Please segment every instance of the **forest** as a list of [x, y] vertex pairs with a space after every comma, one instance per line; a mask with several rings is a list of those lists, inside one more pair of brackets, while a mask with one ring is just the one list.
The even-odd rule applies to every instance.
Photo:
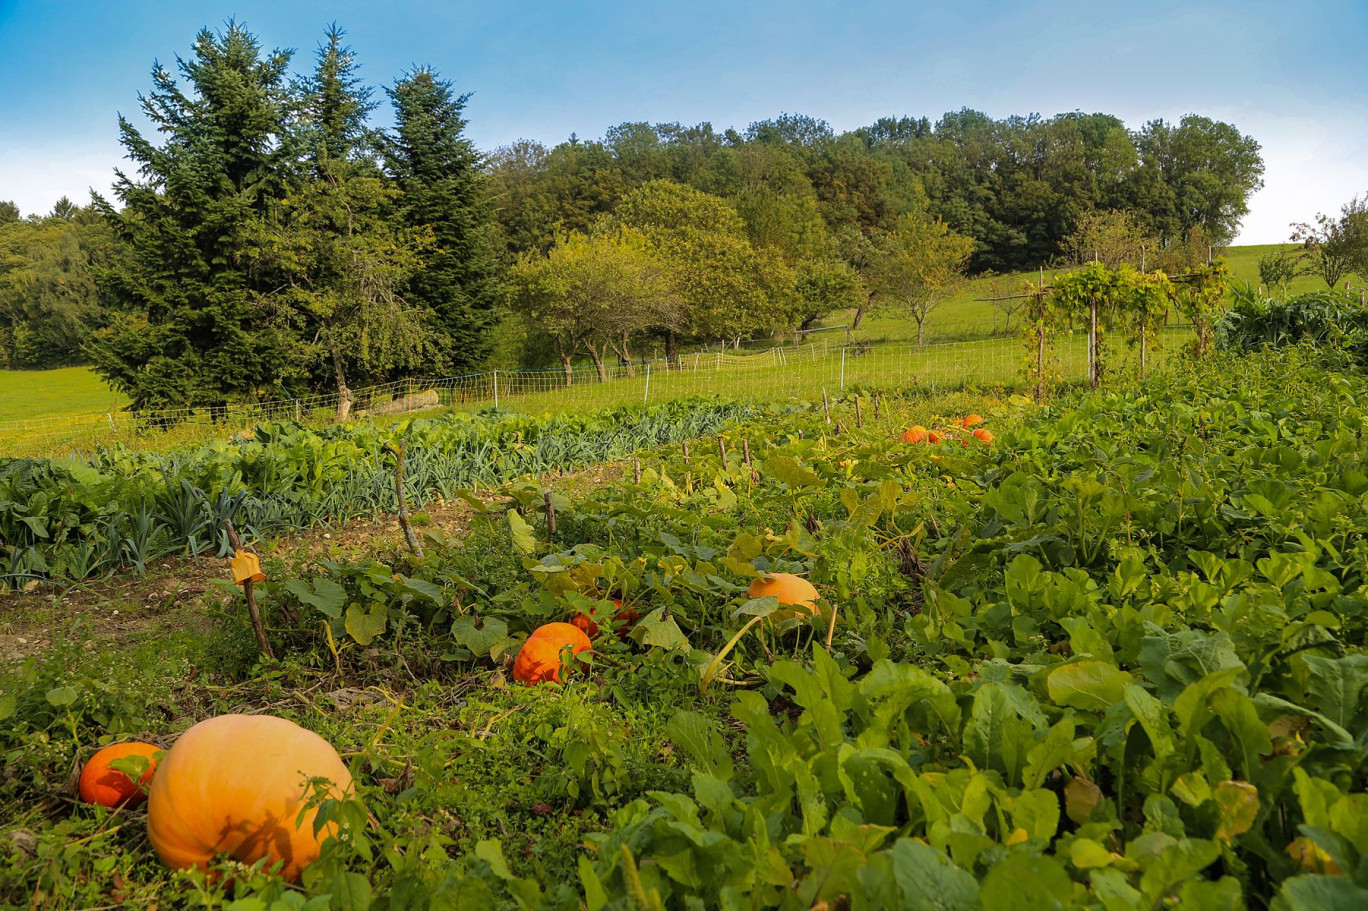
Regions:
[[326, 390], [414, 375], [453, 375], [485, 368], [493, 358], [510, 367], [634, 358], [647, 348], [670, 353], [699, 342], [735, 342], [814, 325], [831, 313], [896, 308], [918, 322], [965, 274], [1004, 273], [1095, 258], [1119, 236], [1144, 249], [1149, 268], [1183, 269], [1231, 241], [1264, 172], [1258, 143], [1236, 127], [1195, 114], [1131, 126], [1105, 113], [993, 117], [967, 108], [938, 117], [897, 116], [842, 133], [814, 116], [786, 113], [736, 128], [623, 122], [592, 140], [573, 135], [552, 147], [531, 139], [480, 151], [467, 136], [467, 94], [429, 67], [415, 67], [381, 88], [368, 83], [339, 26], [326, 31], [312, 59], [265, 47], [242, 25], [231, 22], [221, 30], [203, 30], [173, 67], [155, 66], [137, 118], [117, 121], [128, 163], [115, 176], [113, 193], [79, 205], [63, 197], [48, 214], [23, 216], [13, 204], [0, 203], [0, 366], [25, 369], [87, 362], [137, 408], [207, 407]]

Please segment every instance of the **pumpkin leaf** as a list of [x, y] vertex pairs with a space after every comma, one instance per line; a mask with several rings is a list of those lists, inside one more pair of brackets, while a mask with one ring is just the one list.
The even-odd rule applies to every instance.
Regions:
[[1126, 685], [1132, 681], [1132, 676], [1109, 662], [1086, 660], [1062, 665], [1051, 671], [1046, 679], [1050, 699], [1058, 705], [1079, 709], [1102, 711], [1124, 698]]
[[631, 637], [641, 645], [649, 647], [660, 647], [668, 650], [689, 648], [690, 643], [672, 616], [668, 616], [664, 608], [657, 608], [636, 624], [631, 633]]
[[347, 598], [344, 588], [333, 580], [325, 577], [320, 577], [311, 584], [303, 580], [292, 579], [285, 582], [284, 587], [302, 603], [310, 605], [329, 618], [335, 620], [341, 618]]
[[510, 509], [507, 513], [507, 519], [510, 529], [514, 546], [519, 552], [525, 555], [532, 555], [536, 549], [536, 539], [533, 529], [516, 510]]
[[369, 611], [354, 603], [348, 607], [345, 617], [345, 627], [347, 632], [359, 645], [366, 646], [386, 630], [388, 610], [385, 604], [377, 602], [371, 605]]

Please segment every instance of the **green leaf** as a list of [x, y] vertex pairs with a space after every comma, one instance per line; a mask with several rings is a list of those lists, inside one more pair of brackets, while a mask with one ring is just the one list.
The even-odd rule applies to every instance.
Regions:
[[666, 725], [666, 732], [670, 739], [683, 749], [694, 762], [697, 768], [719, 779], [729, 779], [733, 771], [733, 761], [726, 747], [726, 742], [716, 728], [716, 724], [706, 716], [691, 710], [675, 712]]
[[359, 645], [366, 646], [386, 630], [388, 611], [384, 603], [374, 603], [368, 611], [356, 604], [349, 605], [344, 619], [346, 631]]
[[787, 456], [777, 455], [766, 459], [762, 465], [764, 473], [778, 481], [794, 489], [820, 486], [821, 481], [819, 475], [812, 471], [803, 467], [794, 459]]
[[284, 587], [302, 603], [315, 607], [319, 612], [334, 620], [340, 618], [346, 602], [346, 593], [342, 586], [329, 578], [317, 578], [312, 585], [302, 580], [292, 579], [285, 582]]
[[644, 646], [668, 649], [689, 649], [690, 643], [672, 616], [667, 616], [664, 608], [656, 608], [636, 625], [630, 634], [633, 639]]
[[525, 555], [530, 555], [535, 552], [537, 544], [533, 529], [516, 510], [510, 509], [507, 513], [507, 520], [509, 524], [514, 546], [519, 552]]
[[495, 647], [509, 639], [507, 623], [499, 618], [484, 618], [482, 624], [479, 618], [467, 615], [456, 617], [452, 624], [452, 637], [477, 657], [490, 656]]
[[47, 701], [54, 707], [65, 707], [73, 704], [80, 695], [80, 691], [77, 687], [70, 685], [65, 685], [48, 690], [46, 694]]
[[1300, 875], [1285, 880], [1273, 907], [1277, 911], [1360, 911], [1368, 906], [1368, 891], [1354, 884], [1352, 880], [1344, 876]]
[[349, 871], [342, 871], [328, 884], [327, 889], [331, 899], [330, 907], [335, 911], [367, 911], [371, 906], [374, 897], [370, 881], [362, 874]]
[[915, 911], [980, 911], [983, 907], [979, 899], [979, 886], [972, 874], [955, 866], [949, 857], [934, 848], [909, 839], [898, 839], [891, 852], [895, 880], [903, 898], [903, 907]]
[[1361, 730], [1366, 726], [1359, 721], [1359, 710], [1364, 690], [1368, 685], [1368, 655], [1358, 654], [1334, 659], [1308, 655], [1304, 658], [1308, 674], [1308, 694], [1315, 708], [1337, 725], [1349, 731]]
[[979, 897], [985, 907], [994, 911], [1053, 911], [1070, 907], [1073, 884], [1062, 866], [1051, 857], [1014, 853], [990, 869], [983, 882]]
[[1102, 711], [1124, 698], [1126, 685], [1132, 681], [1131, 675], [1108, 662], [1087, 660], [1061, 665], [1050, 672], [1047, 678], [1047, 687], [1051, 700], [1059, 705], [1086, 710]]

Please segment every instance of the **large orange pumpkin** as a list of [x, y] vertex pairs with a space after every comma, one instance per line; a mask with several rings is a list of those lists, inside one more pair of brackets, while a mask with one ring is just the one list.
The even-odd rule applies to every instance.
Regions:
[[205, 868], [217, 855], [225, 854], [245, 864], [281, 861], [281, 876], [296, 882], [302, 870], [319, 857], [322, 841], [336, 832], [331, 824], [316, 836], [313, 823], [317, 810], [309, 809], [300, 820], [300, 812], [313, 794], [309, 779], [328, 779], [334, 798], [352, 792], [352, 777], [333, 747], [325, 739], [287, 720], [273, 716], [229, 714], [204, 720], [185, 732], [165, 755], [149, 793], [148, 836], [161, 861], [171, 868]]
[[569, 646], [574, 654], [593, 649], [586, 632], [571, 623], [553, 622], [537, 628], [524, 643], [515, 660], [513, 671], [514, 679], [528, 685], [533, 685], [548, 681], [561, 682], [561, 654], [564, 647]]
[[965, 429], [969, 429], [978, 425], [984, 423], [984, 419], [977, 413], [972, 413], [964, 417], [960, 422], [960, 426]]
[[793, 608], [788, 610], [778, 610], [768, 616], [776, 622], [798, 616], [800, 609], [803, 613], [821, 615], [822, 609], [818, 602], [820, 595], [813, 585], [802, 577], [788, 573], [772, 573], [765, 577], [754, 579], [750, 584], [748, 591], [751, 598], [776, 597], [780, 604]]
[[994, 441], [994, 436], [990, 431], [985, 428], [979, 428], [973, 431], [973, 436], [986, 444], [990, 444]]
[[[98, 751], [84, 766], [79, 781], [79, 795], [83, 801], [112, 808], [122, 805], [136, 806], [146, 800], [145, 787], [151, 782], [156, 766], [156, 755], [161, 749], [153, 744], [138, 742], [129, 742], [107, 746]], [[110, 761], [132, 756], [143, 756], [149, 761], [148, 767], [136, 784], [123, 772], [110, 767]]]

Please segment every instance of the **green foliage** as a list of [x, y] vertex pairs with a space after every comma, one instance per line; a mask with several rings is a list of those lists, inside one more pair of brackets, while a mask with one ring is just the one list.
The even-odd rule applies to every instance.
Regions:
[[386, 136], [383, 147], [385, 168], [402, 193], [402, 222], [412, 231], [429, 233], [433, 243], [425, 249], [419, 267], [411, 274], [404, 298], [413, 306], [427, 313], [439, 334], [440, 363], [447, 372], [461, 373], [481, 365], [489, 351], [489, 331], [496, 318], [495, 307], [501, 295], [489, 238], [489, 215], [480, 168], [480, 157], [465, 133], [464, 110], [469, 94], [456, 94], [452, 84], [424, 66], [407, 73], [387, 90], [394, 107], [395, 126]]

